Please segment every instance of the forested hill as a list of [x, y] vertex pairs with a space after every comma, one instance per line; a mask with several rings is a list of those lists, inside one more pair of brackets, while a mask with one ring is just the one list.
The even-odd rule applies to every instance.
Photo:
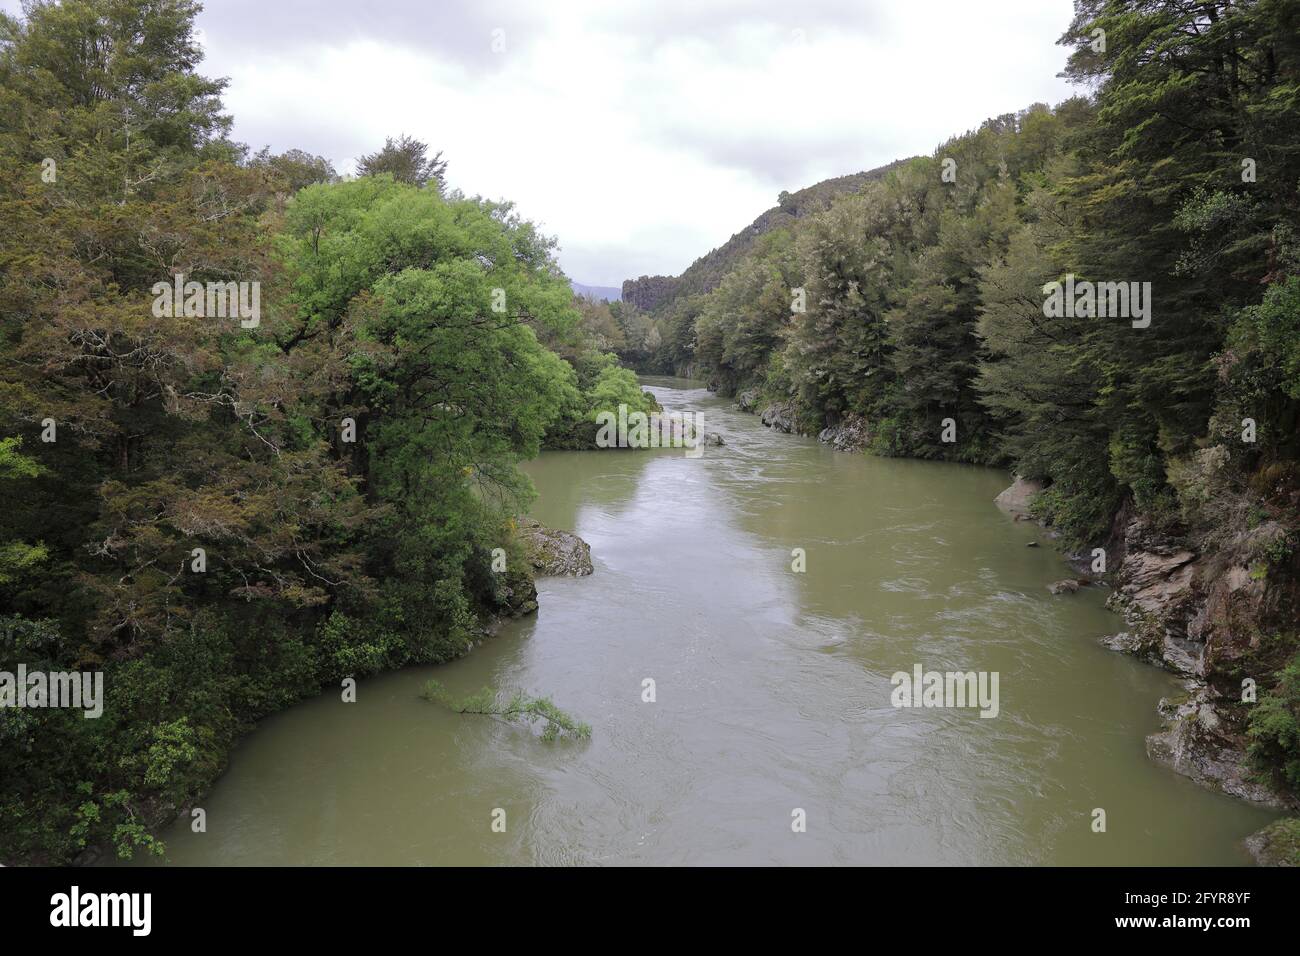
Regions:
[[868, 182], [877, 181], [903, 161], [899, 160], [872, 170], [831, 178], [794, 192], [780, 192], [778, 205], [767, 210], [722, 245], [698, 258], [679, 276], [643, 276], [622, 282], [622, 299], [647, 312], [663, 312], [679, 297], [709, 292], [717, 286], [725, 275], [751, 250], [759, 237], [778, 229], [790, 226], [797, 220], [825, 209], [839, 196], [860, 191]]

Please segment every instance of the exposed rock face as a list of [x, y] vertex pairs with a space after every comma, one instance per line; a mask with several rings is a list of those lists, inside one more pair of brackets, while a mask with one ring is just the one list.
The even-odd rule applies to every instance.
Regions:
[[1132, 653], [1186, 676], [1200, 676], [1200, 649], [1188, 641], [1187, 629], [1196, 596], [1196, 554], [1192, 551], [1146, 540], [1144, 524], [1136, 521], [1130, 524], [1125, 540], [1125, 557], [1119, 569], [1116, 592], [1109, 603], [1121, 612], [1130, 626]]
[[622, 301], [631, 303], [643, 311], [652, 311], [663, 301], [674, 294], [677, 284], [677, 277], [659, 275], [653, 276], [644, 275], [636, 279], [623, 280], [621, 291]]
[[566, 531], [547, 528], [532, 518], [520, 517], [517, 521], [517, 534], [524, 546], [533, 568], [538, 575], [569, 576], [584, 576], [594, 572], [590, 556], [590, 546], [575, 534]]
[[1140, 657], [1186, 678], [1190, 696], [1179, 702], [1162, 701], [1160, 711], [1168, 726], [1146, 740], [1150, 757], [1207, 786], [1245, 799], [1282, 807], [1300, 806], [1296, 797], [1253, 779], [1252, 769], [1245, 762], [1245, 729], [1250, 704], [1241, 702], [1243, 667], [1258, 647], [1266, 597], [1264, 582], [1255, 579], [1243, 564], [1254, 547], [1249, 540], [1214, 554], [1200, 554], [1155, 532], [1143, 518], [1129, 518], [1123, 530], [1123, 558], [1116, 575], [1116, 587], [1107, 603], [1124, 616], [1128, 630], [1101, 640], [1105, 646]]
[[[763, 424], [785, 433], [805, 434], [798, 417], [798, 407], [794, 401], [785, 401], [768, 404], [760, 409], [759, 405], [763, 398], [759, 389], [751, 388], [739, 392], [736, 397], [736, 404], [742, 411], [757, 412]], [[850, 413], [837, 422], [822, 429], [817, 435], [818, 440], [841, 451], [860, 452], [871, 443], [870, 423], [865, 417]]]
[[1194, 686], [1191, 696], [1181, 701], [1161, 700], [1158, 710], [1168, 722], [1166, 730], [1147, 736], [1146, 749], [1151, 759], [1214, 789], [1254, 802], [1278, 806], [1291, 805], [1289, 800], [1266, 785], [1251, 779], [1252, 770], [1243, 763], [1244, 743], [1220, 715], [1206, 686]]
[[721, 435], [715, 432], [705, 432], [700, 439], [700, 443], [705, 446], [724, 446], [725, 442]]
[[999, 507], [1018, 516], [1028, 515], [1032, 497], [1044, 489], [1041, 482], [1034, 480], [1028, 480], [1016, 475], [1013, 484], [998, 495], [994, 500]]
[[794, 405], [790, 401], [771, 405], [764, 409], [760, 414], [760, 419], [764, 425], [785, 433], [797, 433], [797, 424]]
[[1260, 866], [1274, 866], [1293, 867], [1300, 866], [1300, 818], [1293, 818], [1279, 820], [1246, 838], [1245, 845]]
[[538, 607], [536, 586], [531, 575], [521, 570], [512, 570], [501, 576], [502, 580], [497, 593], [497, 599], [502, 609], [501, 613], [513, 617], [517, 617], [536, 612]]
[[863, 450], [870, 444], [871, 438], [868, 420], [859, 415], [849, 414], [836, 424], [823, 429], [817, 436], [820, 441], [842, 451], [855, 452]]

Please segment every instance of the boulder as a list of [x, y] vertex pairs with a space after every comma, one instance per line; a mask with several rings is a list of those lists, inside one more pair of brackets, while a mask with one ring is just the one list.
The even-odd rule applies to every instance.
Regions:
[[505, 574], [494, 576], [499, 581], [496, 593], [496, 599], [503, 615], [517, 617], [538, 611], [537, 593], [532, 574], [523, 569], [509, 571]]
[[791, 402], [771, 404], [760, 413], [760, 419], [764, 425], [784, 433], [795, 433], [797, 429], [797, 423], [794, 416], [794, 407]]
[[594, 570], [590, 555], [590, 546], [579, 537], [571, 532], [548, 528], [530, 517], [519, 517], [517, 521], [517, 535], [524, 547], [534, 571], [539, 575], [564, 576], [583, 576], [592, 574]]
[[1017, 475], [1014, 479], [1013, 484], [998, 495], [994, 500], [999, 507], [1015, 515], [1028, 515], [1031, 503], [1034, 496], [1043, 490], [1043, 484], [1039, 481], [1025, 479]]
[[1141, 656], [1140, 638], [1135, 634], [1126, 631], [1101, 637], [1098, 643], [1111, 650], [1136, 656]]
[[1053, 594], [1072, 593], [1077, 592], [1084, 582], [1074, 579], [1065, 579], [1048, 585], [1048, 590]]

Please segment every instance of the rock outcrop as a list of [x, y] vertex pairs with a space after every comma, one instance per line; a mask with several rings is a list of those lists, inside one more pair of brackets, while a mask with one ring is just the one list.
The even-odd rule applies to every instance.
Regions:
[[532, 575], [522, 570], [513, 570], [501, 575], [496, 595], [501, 615], [508, 617], [518, 617], [535, 612], [538, 608], [537, 591]]
[[1300, 807], [1300, 801], [1259, 778], [1246, 761], [1245, 729], [1251, 703], [1243, 700], [1243, 677], [1266, 683], [1257, 656], [1267, 597], [1264, 581], [1243, 564], [1258, 549], [1248, 536], [1231, 546], [1206, 555], [1156, 532], [1144, 518], [1128, 518], [1123, 529], [1120, 563], [1109, 605], [1124, 616], [1128, 630], [1101, 640], [1105, 646], [1146, 660], [1185, 678], [1188, 696], [1176, 701], [1162, 701], [1159, 710], [1166, 723], [1165, 729], [1147, 738], [1147, 751], [1151, 758], [1211, 788], [1252, 801], [1284, 808]]
[[1280, 819], [1245, 839], [1245, 846], [1260, 866], [1272, 866], [1293, 867], [1300, 866], [1300, 818], [1293, 818]]
[[[764, 404], [761, 391], [755, 387], [738, 392], [735, 405], [743, 411], [757, 413], [764, 425], [785, 433], [796, 434], [807, 434], [800, 422], [798, 405], [793, 401], [783, 401]], [[865, 417], [851, 413], [822, 429], [817, 435], [819, 441], [844, 452], [860, 452], [869, 446], [871, 439], [870, 423]]]
[[517, 521], [517, 535], [524, 547], [532, 568], [539, 575], [562, 576], [583, 576], [592, 574], [594, 570], [590, 555], [590, 546], [578, 536], [570, 532], [548, 528], [530, 517], [519, 517]]
[[760, 415], [760, 419], [764, 425], [785, 433], [799, 433], [794, 404], [790, 402], [782, 402], [770, 405], [763, 409]]
[[[1253, 701], [1243, 700], [1243, 678], [1253, 678], [1258, 686], [1276, 668], [1259, 649], [1265, 622], [1278, 597], [1269, 594], [1256, 560], [1282, 532], [1269, 521], [1202, 552], [1192, 539], [1170, 538], [1125, 507], [1116, 518], [1115, 529], [1105, 551], [1115, 573], [1108, 605], [1124, 617], [1126, 630], [1101, 638], [1101, 645], [1167, 669], [1183, 678], [1187, 695], [1176, 700], [1162, 700], [1157, 708], [1166, 726], [1146, 739], [1148, 757], [1210, 788], [1254, 802], [1284, 808], [1300, 808], [1300, 798], [1263, 778], [1247, 761], [1245, 731]], [[1020, 520], [1028, 516], [1033, 496], [1043, 489], [1040, 484], [1017, 477], [1014, 484], [995, 498], [997, 505]], [[1055, 594], [1074, 592], [1086, 579], [1064, 579], [1048, 587]], [[1089, 558], [1071, 554], [1070, 560], [1084, 571]]]
[[1149, 758], [1214, 789], [1257, 803], [1283, 807], [1295, 805], [1288, 797], [1254, 778], [1253, 772], [1244, 762], [1244, 740], [1220, 713], [1207, 687], [1193, 683], [1191, 696], [1177, 701], [1162, 699], [1157, 709], [1167, 722], [1166, 730], [1147, 736], [1146, 748]]
[[621, 289], [621, 298], [623, 302], [631, 303], [642, 311], [651, 312], [662, 302], [670, 298], [675, 294], [678, 281], [676, 277], [659, 275], [651, 276], [643, 275], [637, 279], [624, 280]]
[[870, 444], [871, 438], [869, 424], [865, 417], [850, 413], [837, 423], [822, 430], [818, 435], [818, 440], [841, 451], [852, 452], [862, 451]]

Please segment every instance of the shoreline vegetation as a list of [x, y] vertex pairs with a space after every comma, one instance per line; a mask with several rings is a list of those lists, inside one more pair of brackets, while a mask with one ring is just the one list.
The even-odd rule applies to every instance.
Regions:
[[[546, 449], [598, 448], [600, 411], [659, 412], [635, 372], [698, 376], [779, 431], [814, 434], [840, 450], [1001, 466], [1034, 485], [1025, 508], [1075, 554], [1102, 552], [1127, 629], [1108, 645], [1168, 668], [1188, 681], [1188, 697], [1160, 703], [1168, 727], [1147, 742], [1152, 758], [1222, 791], [1295, 809], [1300, 775], [1300, 26], [1287, 3], [1138, 4], [1080, 0], [1061, 42], [1072, 51], [1066, 72], [1091, 94], [996, 117], [925, 155], [778, 196], [778, 206], [679, 276], [628, 280], [620, 303], [576, 297], [547, 237], [508, 204], [447, 189], [445, 159], [403, 134], [361, 159], [356, 177], [340, 177], [327, 159], [293, 149], [277, 154], [232, 141], [221, 81], [203, 77], [193, 4], [69, 0], [0, 15], [0, 474], [11, 504], [0, 520], [0, 670], [104, 673], [103, 716], [53, 709], [0, 709], [0, 863], [59, 864], [166, 851], [155, 834], [212, 787], [236, 742], [266, 716], [374, 673], [453, 660], [473, 648], [502, 616], [536, 612], [535, 573], [591, 574], [589, 547], [523, 519], [535, 492], [517, 465]], [[590, 734], [546, 699], [486, 693], [463, 710], [546, 724], [546, 733]], [[155, 292], [195, 287], [234, 289], [244, 307], [205, 316], [203, 295], [159, 304]], [[1250, 838], [1260, 860], [1295, 859], [1294, 820]], [[1045, 309], [1045, 289], [1076, 281], [1117, 294]], [[1120, 307], [1127, 285], [1142, 291], [1139, 314], [1096, 314]]]
[[[0, 670], [103, 673], [106, 701], [97, 720], [56, 708], [0, 708], [0, 857], [5, 864], [91, 862], [103, 854], [164, 853], [156, 832], [202, 796], [222, 772], [234, 744], [264, 717], [374, 673], [453, 660], [482, 640], [496, 618], [536, 610], [533, 569], [515, 523], [535, 494], [517, 465], [545, 447], [592, 447], [599, 408], [658, 409], [612, 350], [555, 260], [555, 244], [506, 204], [446, 188], [446, 161], [409, 136], [391, 138], [345, 179], [323, 158], [295, 150], [275, 154], [232, 141], [221, 100], [226, 81], [203, 78], [193, 26], [198, 4], [70, 0], [0, 16], [0, 351], [0, 478], [13, 505], [0, 518]], [[207, 316], [204, 289], [225, 292], [226, 306]], [[179, 286], [183, 296], [160, 302], [157, 290]]]

